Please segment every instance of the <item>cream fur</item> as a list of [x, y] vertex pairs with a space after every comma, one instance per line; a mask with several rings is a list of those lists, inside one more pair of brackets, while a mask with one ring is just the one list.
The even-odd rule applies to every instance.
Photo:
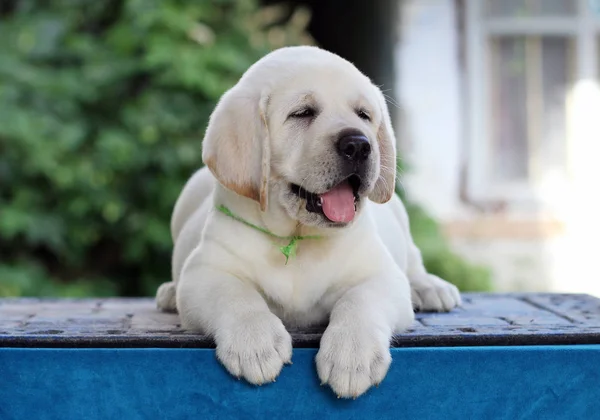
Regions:
[[[217, 357], [230, 373], [256, 384], [274, 381], [285, 363], [291, 362], [292, 345], [287, 326], [305, 326], [328, 322], [316, 360], [318, 376], [341, 397], [356, 397], [383, 380], [391, 362], [389, 344], [393, 333], [407, 328], [414, 322], [413, 308], [445, 312], [460, 304], [460, 296], [455, 286], [427, 273], [410, 234], [405, 206], [393, 192], [395, 175], [395, 141], [383, 95], [363, 74], [342, 58], [314, 47], [293, 47], [274, 51], [252, 66], [235, 87], [225, 94], [211, 118], [203, 144], [203, 158], [209, 168], [200, 169], [187, 183], [175, 205], [171, 226], [174, 243], [172, 281], [161, 286], [157, 293], [157, 305], [164, 310], [178, 310], [184, 328], [202, 331], [215, 338]], [[358, 128], [368, 136], [373, 150], [355, 220], [346, 227], [328, 227], [325, 219], [305, 210], [305, 202], [289, 192], [289, 184], [293, 182], [321, 193], [338, 175], [332, 137], [344, 127]], [[286, 264], [273, 239], [214, 210], [223, 203], [236, 214], [279, 235], [318, 234], [322, 239], [301, 241], [296, 257]], [[320, 114], [312, 123], [290, 121], [288, 112], [307, 103], [318, 106]], [[357, 106], [369, 111], [370, 121], [356, 117]]]

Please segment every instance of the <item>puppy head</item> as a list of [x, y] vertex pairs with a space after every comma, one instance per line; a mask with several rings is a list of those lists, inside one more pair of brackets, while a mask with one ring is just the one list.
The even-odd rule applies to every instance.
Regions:
[[351, 223], [358, 215], [366, 198], [379, 203], [387, 202], [394, 193], [396, 170], [395, 140], [386, 103], [381, 91], [350, 63], [338, 56], [314, 47], [291, 47], [274, 51], [253, 65], [233, 88], [223, 96], [210, 119], [203, 146], [203, 159], [221, 184], [239, 194], [257, 201], [264, 212], [268, 204], [282, 206], [290, 217], [305, 225], [323, 227], [342, 227]]

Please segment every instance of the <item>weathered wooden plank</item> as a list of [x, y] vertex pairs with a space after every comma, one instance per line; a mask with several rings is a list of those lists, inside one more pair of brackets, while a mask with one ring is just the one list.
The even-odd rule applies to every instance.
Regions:
[[[600, 344], [600, 300], [587, 295], [569, 294], [464, 294], [464, 306], [446, 314], [432, 313], [419, 313], [412, 329], [394, 337], [393, 347], [501, 345], [578, 344]], [[130, 299], [119, 298], [101, 299], [26, 299], [0, 299], [0, 347], [188, 347], [211, 348], [214, 344], [206, 336], [181, 329], [177, 314], [159, 312], [155, 307], [154, 301], [148, 298]], [[290, 331], [296, 347], [317, 347], [324, 327]]]

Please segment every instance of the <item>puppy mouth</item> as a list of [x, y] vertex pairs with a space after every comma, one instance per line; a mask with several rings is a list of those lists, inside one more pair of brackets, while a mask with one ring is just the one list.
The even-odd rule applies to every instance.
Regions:
[[349, 223], [354, 219], [360, 198], [358, 192], [361, 185], [361, 180], [358, 175], [353, 174], [348, 177], [324, 193], [319, 194], [308, 191], [296, 184], [291, 184], [291, 191], [300, 198], [306, 200], [306, 211], [320, 214], [333, 223]]

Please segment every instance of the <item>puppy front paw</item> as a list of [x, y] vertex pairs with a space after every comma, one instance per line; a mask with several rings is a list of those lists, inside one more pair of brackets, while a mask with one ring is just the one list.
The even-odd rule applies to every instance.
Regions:
[[291, 363], [292, 351], [292, 340], [290, 335], [286, 330], [281, 320], [270, 312], [253, 314], [240, 319], [234, 326], [217, 331], [215, 337], [217, 358], [230, 373], [238, 378], [242, 377], [252, 384], [259, 385], [270, 382], [274, 382], [284, 364]]
[[373, 385], [378, 385], [384, 378], [391, 363], [391, 356], [389, 348], [389, 342], [390, 338], [373, 326], [361, 326], [337, 325], [329, 325], [321, 340], [320, 349], [316, 357], [317, 372], [322, 384], [328, 384], [339, 398], [356, 398], [365, 392]]
[[454, 285], [434, 275], [428, 274], [415, 281], [411, 281], [411, 292], [414, 310], [422, 311], [447, 312], [462, 304], [461, 298], [458, 288]]

